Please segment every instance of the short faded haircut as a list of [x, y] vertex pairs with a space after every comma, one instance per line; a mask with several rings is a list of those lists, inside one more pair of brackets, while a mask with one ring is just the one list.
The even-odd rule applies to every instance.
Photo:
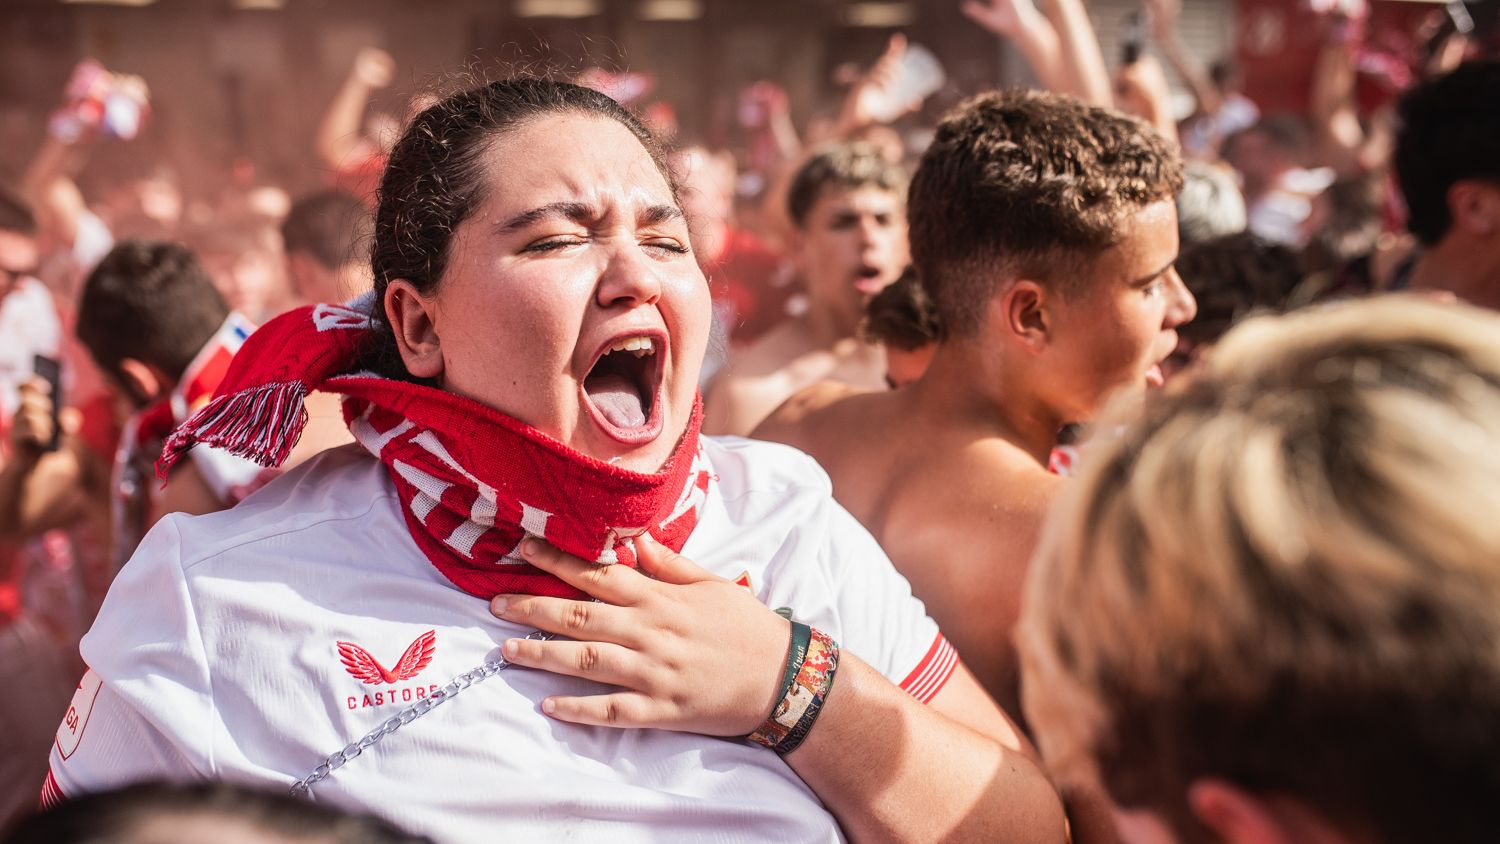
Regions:
[[1219, 778], [1258, 794], [1283, 794], [1310, 805], [1336, 826], [1373, 832], [1380, 842], [1490, 843], [1500, 824], [1500, 522], [1500, 314], [1409, 296], [1388, 296], [1249, 320], [1226, 335], [1200, 371], [1171, 386], [1120, 434], [1096, 439], [1048, 524], [1029, 574], [1018, 631], [1029, 715], [1052, 770], [1096, 772], [1117, 804], [1160, 813], [1183, 841], [1206, 841], [1186, 802], [1194, 780]]
[[830, 190], [853, 190], [866, 187], [875, 187], [904, 199], [907, 183], [906, 173], [899, 164], [893, 163], [881, 155], [874, 145], [862, 141], [832, 145], [817, 152], [799, 167], [793, 177], [788, 194], [788, 212], [793, 223], [799, 228], [803, 227], [813, 206]]
[[1078, 279], [1092, 260], [1116, 242], [1129, 215], [1157, 201], [1171, 200], [1182, 186], [1182, 165], [1174, 148], [1145, 122], [1062, 95], [1026, 90], [985, 93], [961, 104], [942, 121], [913, 178], [908, 199], [909, 235], [913, 262], [936, 307], [946, 337], [973, 336], [986, 302], [994, 295], [1001, 275], [1030, 278], [1068, 293], [1082, 286]]

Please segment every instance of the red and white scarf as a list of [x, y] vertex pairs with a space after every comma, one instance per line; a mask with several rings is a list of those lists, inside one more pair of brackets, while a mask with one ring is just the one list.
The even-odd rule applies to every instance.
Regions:
[[323, 304], [296, 309], [273, 319], [253, 335], [236, 358], [216, 397], [169, 437], [157, 468], [160, 474], [197, 442], [215, 446], [267, 466], [280, 465], [291, 451], [307, 419], [302, 401], [315, 389], [344, 395], [344, 417], [357, 441], [384, 463], [399, 495], [409, 532], [432, 564], [461, 590], [486, 599], [505, 592], [581, 598], [584, 594], [519, 559], [519, 543], [533, 535], [569, 553], [597, 562], [636, 565], [633, 538], [647, 532], [669, 547], [680, 551], [696, 524], [711, 478], [698, 443], [702, 403], [696, 403], [688, 427], [666, 465], [654, 475], [633, 472], [588, 456], [492, 408], [443, 390], [354, 370], [372, 335], [369, 315], [349, 307]]

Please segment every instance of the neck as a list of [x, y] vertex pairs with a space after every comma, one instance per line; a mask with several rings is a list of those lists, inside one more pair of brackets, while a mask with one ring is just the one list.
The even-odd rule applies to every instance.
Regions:
[[335, 302], [345, 302], [354, 298], [364, 291], [371, 289], [372, 285], [372, 272], [368, 263], [361, 261], [352, 261], [341, 266], [335, 271], [335, 289], [339, 297]]
[[1046, 465], [1063, 423], [1061, 418], [1030, 392], [1024, 375], [998, 355], [985, 353], [975, 341], [950, 339], [940, 343], [929, 367], [921, 378], [908, 388], [915, 412], [943, 420], [945, 425], [960, 425], [1003, 439], [1025, 452], [1042, 465]]
[[820, 305], [814, 301], [803, 319], [809, 334], [819, 346], [831, 348], [843, 340], [854, 337], [858, 326], [834, 308]]
[[1500, 309], [1500, 248], [1485, 240], [1461, 239], [1451, 234], [1424, 252], [1414, 268], [1411, 283], [1412, 290], [1449, 291], [1467, 303], [1492, 309]]

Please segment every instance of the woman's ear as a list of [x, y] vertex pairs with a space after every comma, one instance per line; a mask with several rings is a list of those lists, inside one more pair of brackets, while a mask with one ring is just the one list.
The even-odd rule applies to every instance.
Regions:
[[386, 318], [392, 330], [405, 367], [412, 376], [421, 379], [437, 379], [443, 374], [444, 366], [436, 324], [436, 314], [433, 301], [422, 293], [408, 280], [396, 279], [389, 282], [385, 291], [383, 304]]

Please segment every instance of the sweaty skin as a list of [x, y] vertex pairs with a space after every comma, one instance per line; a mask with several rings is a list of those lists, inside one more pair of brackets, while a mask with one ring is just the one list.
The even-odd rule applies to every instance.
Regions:
[[870, 185], [846, 190], [828, 189], [814, 204], [793, 240], [793, 251], [808, 292], [809, 312], [782, 324], [733, 357], [706, 397], [704, 433], [745, 435], [789, 397], [823, 379], [875, 390], [884, 384], [884, 362], [881, 350], [854, 337], [868, 300], [898, 277], [908, 262], [904, 212], [899, 195]]
[[1160, 383], [1158, 364], [1176, 347], [1175, 326], [1191, 319], [1196, 307], [1172, 267], [1178, 251], [1175, 208], [1161, 201], [1137, 212], [1118, 243], [1095, 260], [1088, 292], [1067, 298], [1042, 292], [1041, 316], [1010, 318], [1012, 303], [1028, 282], [1000, 286], [989, 304], [987, 320], [976, 337], [943, 340], [923, 377], [897, 391], [860, 390], [837, 384], [815, 385], [789, 400], [754, 431], [754, 437], [786, 443], [811, 454], [830, 473], [836, 499], [875, 536], [986, 689], [1012, 714], [1020, 714], [1017, 665], [1010, 633], [1019, 611], [1019, 592], [1048, 504], [1063, 482], [1045, 468], [1058, 432], [1068, 423], [1088, 420], [1112, 391]]

